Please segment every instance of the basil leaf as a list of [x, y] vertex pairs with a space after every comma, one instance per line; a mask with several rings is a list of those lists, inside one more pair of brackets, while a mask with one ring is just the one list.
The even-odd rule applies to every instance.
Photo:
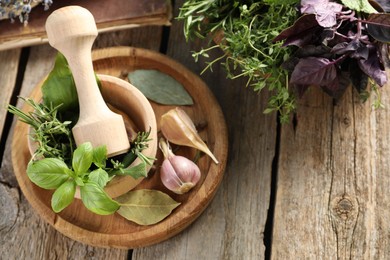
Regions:
[[49, 106], [52, 104], [55, 107], [61, 105], [58, 109], [60, 111], [65, 111], [74, 109], [78, 107], [78, 98], [74, 80], [72, 74], [65, 57], [59, 52], [56, 57], [55, 63], [54, 67], [43, 84], [42, 87], [43, 103]]
[[117, 211], [120, 206], [117, 202], [113, 200], [104, 192], [103, 188], [99, 187], [96, 183], [91, 182], [87, 182], [83, 187], [80, 187], [81, 198], [86, 208], [95, 213], [101, 215], [107, 215], [112, 214]]
[[78, 176], [77, 175], [74, 179], [74, 180], [78, 186], [84, 186], [84, 183], [82, 179]]
[[55, 158], [44, 158], [44, 159], [37, 161], [29, 163], [27, 167], [27, 174], [30, 180], [38, 186], [45, 189], [56, 189], [70, 177], [69, 174], [70, 171], [67, 166], [62, 160]]
[[97, 167], [104, 168], [106, 167], [107, 153], [107, 147], [104, 145], [97, 147], [93, 149], [93, 162]]
[[91, 142], [87, 142], [82, 144], [73, 152], [72, 166], [77, 175], [80, 175], [87, 172], [91, 165], [93, 160], [93, 148]]
[[74, 198], [75, 193], [76, 189], [76, 185], [75, 181], [71, 180], [67, 180], [69, 181], [64, 182], [54, 193], [51, 200], [51, 204], [53, 211], [57, 213], [61, 211], [65, 208], [70, 205]]
[[156, 70], [143, 70], [139, 69], [129, 73], [128, 78], [132, 85], [133, 85], [137, 88], [149, 99], [160, 104], [167, 105], [193, 105], [193, 101], [192, 98], [182, 85], [172, 77], [166, 74]]
[[358, 12], [364, 12], [369, 14], [373, 13], [377, 13], [377, 12], [372, 6], [369, 2], [368, 0], [341, 0], [342, 3], [347, 7]]
[[102, 188], [106, 186], [107, 182], [109, 181], [109, 177], [108, 173], [104, 170], [100, 168], [97, 169], [93, 171], [89, 174], [89, 181], [98, 184], [98, 186], [102, 187]]
[[118, 211], [119, 214], [129, 220], [141, 225], [151, 225], [156, 223], [162, 220], [170, 214], [173, 210], [181, 204], [174, 200], [168, 195], [160, 191], [154, 190], [149, 190], [145, 189], [143, 190], [139, 190], [131, 191], [115, 199], [121, 204], [121, 206]]
[[135, 179], [142, 177], [147, 177], [147, 172], [146, 163], [144, 162], [142, 162], [137, 165], [132, 167], [126, 168], [122, 168], [113, 172], [112, 174], [119, 175], [127, 175], [131, 176]]

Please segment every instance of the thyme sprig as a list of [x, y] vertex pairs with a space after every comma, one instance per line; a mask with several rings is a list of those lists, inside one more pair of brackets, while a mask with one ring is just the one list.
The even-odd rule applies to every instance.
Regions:
[[[187, 41], [197, 37], [204, 39], [210, 38], [205, 48], [192, 53], [196, 61], [201, 57], [210, 58], [209, 52], [218, 46], [223, 50], [224, 54], [206, 63], [205, 70], [211, 69], [214, 64], [221, 62], [226, 69], [228, 78], [235, 79], [241, 77], [248, 77], [247, 86], [251, 86], [255, 91], [260, 92], [264, 89], [268, 89], [272, 94], [268, 101], [268, 105], [264, 112], [268, 113], [278, 111], [282, 122], [288, 121], [289, 115], [295, 108], [295, 96], [288, 89], [288, 72], [280, 69], [280, 65], [289, 58], [292, 51], [290, 48], [281, 48], [281, 43], [272, 43], [272, 39], [278, 35], [282, 30], [292, 25], [297, 17], [297, 13], [294, 6], [298, 0], [282, 1], [273, 0], [263, 1], [235, 1], [221, 0], [217, 1], [203, 0], [190, 0], [185, 2], [177, 18], [184, 21], [184, 33]], [[223, 34], [222, 41], [215, 43], [211, 39], [216, 39], [221, 32]]]

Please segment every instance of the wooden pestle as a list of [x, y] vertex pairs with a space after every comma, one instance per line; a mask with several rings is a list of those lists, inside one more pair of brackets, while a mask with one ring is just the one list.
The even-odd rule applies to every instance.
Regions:
[[91, 142], [94, 147], [106, 144], [109, 157], [126, 152], [130, 146], [122, 116], [111, 111], [107, 106], [99, 90], [94, 74], [91, 53], [92, 44], [97, 36], [97, 30], [95, 21], [92, 15], [87, 9], [77, 6], [68, 6], [55, 11], [48, 17], [45, 25], [50, 45], [54, 47], [66, 57], [74, 78], [77, 90], [80, 109], [80, 115], [78, 121], [72, 130], [73, 135], [77, 145], [87, 142]]

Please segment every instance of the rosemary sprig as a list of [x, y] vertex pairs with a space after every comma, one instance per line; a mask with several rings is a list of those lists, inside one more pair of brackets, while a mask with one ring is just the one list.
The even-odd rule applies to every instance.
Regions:
[[33, 111], [27, 113], [12, 105], [8, 105], [8, 111], [18, 117], [19, 120], [31, 126], [34, 131], [30, 134], [33, 141], [38, 143], [37, 149], [34, 154], [32, 159], [35, 160], [43, 157], [48, 158], [57, 158], [69, 163], [70, 163], [75, 145], [73, 139], [70, 127], [72, 121], [65, 121], [63, 122], [58, 119], [57, 114], [58, 107], [48, 106], [42, 103], [38, 103], [29, 98], [18, 97], [34, 109]]

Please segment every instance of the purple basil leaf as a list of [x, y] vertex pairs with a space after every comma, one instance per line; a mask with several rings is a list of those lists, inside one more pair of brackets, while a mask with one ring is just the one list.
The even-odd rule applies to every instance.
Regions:
[[382, 64], [387, 68], [389, 68], [390, 66], [389, 48], [389, 46], [387, 44], [379, 42], [377, 47], [379, 51]]
[[358, 60], [359, 67], [360, 67], [362, 71], [375, 81], [379, 86], [384, 86], [387, 81], [387, 76], [385, 70], [382, 69], [382, 65], [380, 61], [378, 56], [376, 47], [372, 45], [368, 47], [370, 51], [368, 59], [364, 60], [362, 59]]
[[349, 72], [352, 84], [359, 93], [363, 92], [367, 87], [368, 81], [368, 77], [360, 68], [358, 64], [357, 60], [353, 59], [350, 60], [349, 68]]
[[292, 84], [293, 89], [295, 90], [299, 98], [302, 98], [304, 94], [309, 87], [309, 85], [302, 85]]
[[337, 3], [333, 2], [329, 2], [329, 0], [302, 0], [301, 3], [301, 12], [303, 13], [310, 14], [314, 14], [316, 15], [316, 19], [319, 25], [325, 28], [332, 27], [337, 24], [337, 14], [339, 14], [342, 10], [343, 6]]
[[314, 85], [321, 86], [326, 85], [333, 81], [337, 75], [337, 71], [334, 62], [331, 61], [325, 58], [309, 57], [308, 58], [304, 58], [299, 61], [291, 75], [290, 83], [300, 85]]
[[389, 43], [390, 41], [390, 14], [378, 13], [376, 14], [370, 14], [367, 20], [369, 22], [367, 25], [367, 30], [370, 35], [377, 40], [382, 42]]
[[282, 31], [277, 37], [273, 39], [273, 42], [285, 41], [284, 46], [295, 45], [299, 47], [304, 45], [313, 41], [313, 37], [315, 38], [318, 33], [321, 29], [316, 20], [314, 14], [306, 14], [297, 19], [294, 24], [290, 27]]
[[375, 0], [369, 0], [369, 3], [379, 12], [390, 12], [390, 1], [386, 0], [379, 0], [373, 1]]
[[296, 52], [294, 56], [301, 58], [312, 56], [319, 57], [324, 57], [331, 56], [331, 52], [330, 54], [331, 49], [329, 47], [322, 45], [317, 46], [315, 45], [308, 45], [301, 48], [299, 48]]
[[335, 45], [332, 49], [332, 53], [334, 53], [338, 55], [342, 55], [348, 53], [356, 51], [361, 45], [360, 41], [356, 40], [352, 40], [354, 41], [340, 43]]
[[333, 81], [326, 85], [321, 86], [321, 87], [327, 94], [336, 99], [339, 99], [344, 93], [350, 84], [349, 73], [347, 72], [338, 72], [337, 75]]
[[281, 68], [290, 72], [292, 72], [297, 64], [298, 64], [299, 60], [299, 58], [294, 56], [290, 58], [281, 64]]

